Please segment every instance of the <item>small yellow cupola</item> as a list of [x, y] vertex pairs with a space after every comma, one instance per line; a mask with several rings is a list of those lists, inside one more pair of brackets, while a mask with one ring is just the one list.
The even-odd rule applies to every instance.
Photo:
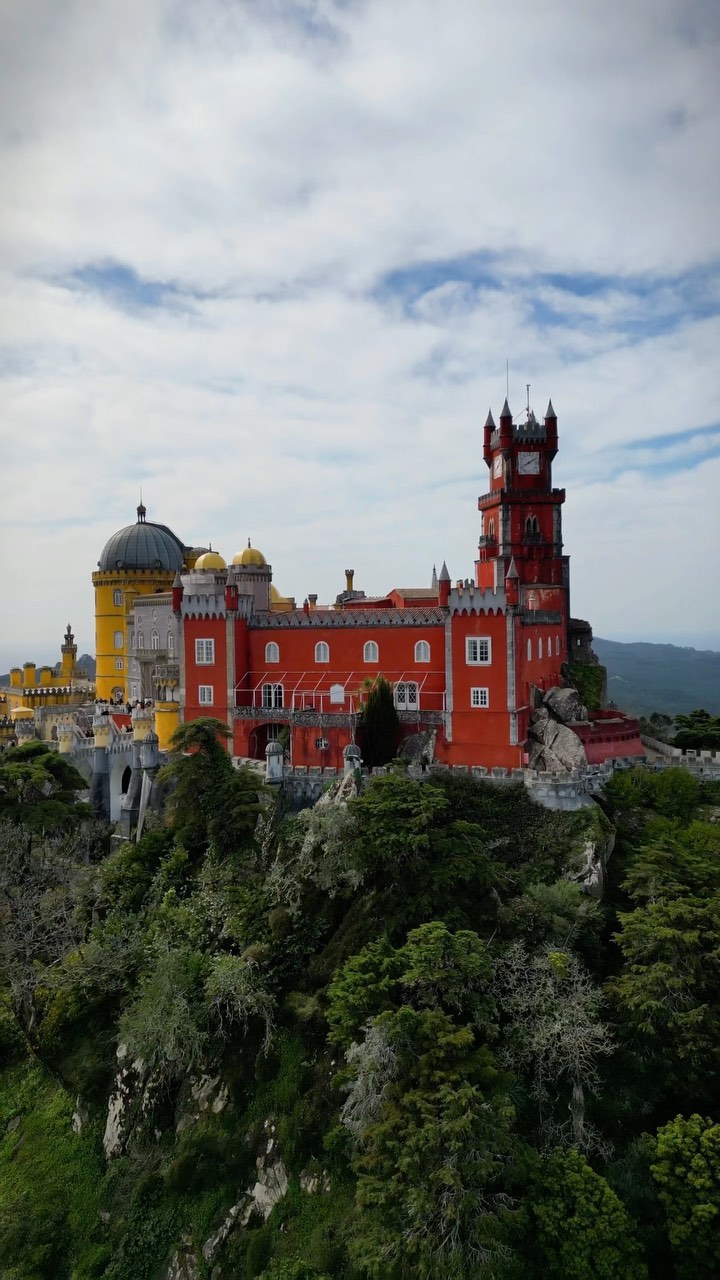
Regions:
[[247, 547], [233, 557], [232, 565], [248, 567], [255, 566], [261, 567], [266, 566], [267, 562], [262, 552], [252, 546], [249, 538]]
[[227, 569], [227, 564], [223, 557], [217, 552], [211, 549], [198, 557], [194, 567], [196, 571], [210, 570], [215, 572], [219, 571], [223, 571]]

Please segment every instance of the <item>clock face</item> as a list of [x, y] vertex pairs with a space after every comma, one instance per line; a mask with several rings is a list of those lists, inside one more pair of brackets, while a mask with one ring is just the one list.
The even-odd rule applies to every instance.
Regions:
[[538, 475], [540, 468], [540, 458], [538, 452], [518, 452], [517, 459], [517, 470], [519, 475]]
[[503, 468], [503, 461], [502, 456], [499, 454], [495, 456], [493, 467], [493, 477], [497, 478], [501, 477]]

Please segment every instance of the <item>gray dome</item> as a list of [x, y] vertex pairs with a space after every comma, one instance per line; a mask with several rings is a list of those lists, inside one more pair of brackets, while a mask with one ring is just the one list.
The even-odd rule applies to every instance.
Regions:
[[128, 570], [158, 570], [173, 574], [183, 568], [183, 544], [167, 526], [145, 521], [145, 508], [141, 505], [138, 509], [138, 522], [116, 532], [108, 541], [102, 551], [98, 566], [101, 571]]

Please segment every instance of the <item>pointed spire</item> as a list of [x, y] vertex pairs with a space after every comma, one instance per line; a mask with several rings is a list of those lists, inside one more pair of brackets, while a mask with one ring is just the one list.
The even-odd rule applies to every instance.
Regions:
[[431, 589], [437, 589], [438, 581], [436, 569], [436, 565], [433, 563], [431, 582]]
[[514, 558], [512, 555], [511, 559], [510, 564], [506, 573], [506, 579], [518, 579], [519, 575], [517, 569]]
[[451, 581], [448, 569], [444, 559], [441, 569], [439, 577], [439, 582], [449, 582]]
[[173, 583], [173, 588], [182, 588], [182, 579], [179, 571], [177, 571]]
[[491, 408], [489, 408], [488, 416], [484, 425], [489, 428], [495, 429], [496, 425], [493, 416]]
[[504, 403], [500, 416], [501, 420], [508, 417], [512, 419], [512, 414], [508, 404], [508, 400], [506, 396]]
[[551, 399], [549, 399], [548, 406], [545, 415], [545, 419], [557, 419], [557, 416], [554, 410]]

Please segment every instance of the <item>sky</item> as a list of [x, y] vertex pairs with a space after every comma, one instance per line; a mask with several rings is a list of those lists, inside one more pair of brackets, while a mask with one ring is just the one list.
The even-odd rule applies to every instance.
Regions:
[[452, 579], [472, 576], [479, 531], [477, 496], [489, 488], [481, 435], [489, 405], [498, 417], [509, 376], [510, 408], [520, 420], [527, 397], [539, 417], [552, 396], [561, 442], [553, 482], [565, 488], [564, 541], [571, 558], [572, 613], [591, 620], [596, 635], [720, 647], [720, 7], [711, 0], [503, 0], [92, 0], [4, 0], [0, 8], [0, 448], [2, 485], [0, 671], [27, 660], [54, 661], [68, 620], [82, 652], [94, 652], [92, 572], [109, 536], [134, 520], [141, 485], [149, 519], [168, 524], [187, 544], [211, 545], [229, 559], [251, 539], [266, 555], [282, 593], [333, 600], [349, 567], [367, 594], [430, 583], [433, 564], [447, 563]]

